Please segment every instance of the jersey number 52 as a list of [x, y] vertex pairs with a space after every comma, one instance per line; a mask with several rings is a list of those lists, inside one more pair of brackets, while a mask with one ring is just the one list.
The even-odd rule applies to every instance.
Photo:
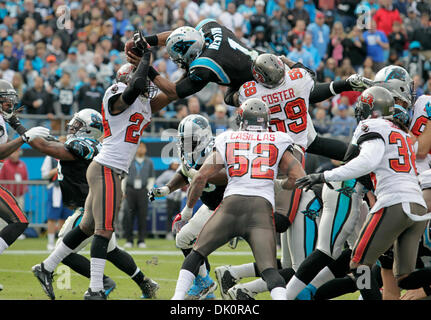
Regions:
[[[262, 143], [257, 144], [250, 153], [250, 143], [240, 142], [231, 142], [226, 144], [226, 159], [228, 167], [228, 172], [230, 177], [241, 177], [247, 174], [251, 169], [251, 173], [250, 177], [253, 179], [267, 179], [274, 180], [274, 170], [269, 168], [275, 165], [278, 157], [278, 149], [274, 144]], [[257, 155], [251, 162], [250, 159], [252, 155]], [[265, 171], [262, 167], [263, 166], [268, 167]], [[242, 151], [242, 154], [238, 154]]]

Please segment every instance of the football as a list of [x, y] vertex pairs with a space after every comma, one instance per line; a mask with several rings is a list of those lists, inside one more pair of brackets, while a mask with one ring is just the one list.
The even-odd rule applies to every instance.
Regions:
[[125, 49], [126, 55], [129, 52], [131, 52], [137, 56], [142, 57], [143, 55], [143, 54], [142, 50], [141, 50], [136, 47], [134, 42], [133, 39], [131, 39], [127, 41], [125, 45]]

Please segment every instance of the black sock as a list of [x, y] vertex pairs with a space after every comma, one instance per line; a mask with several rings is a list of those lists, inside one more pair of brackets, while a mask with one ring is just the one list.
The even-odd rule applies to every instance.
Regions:
[[90, 261], [85, 257], [79, 254], [75, 253], [71, 253], [66, 257], [62, 260], [62, 263], [66, 265], [79, 274], [87, 278], [90, 278]]
[[347, 276], [343, 278], [336, 278], [327, 282], [318, 288], [314, 296], [314, 300], [327, 300], [335, 298], [348, 293], [352, 293], [357, 291], [356, 282], [351, 278]]
[[133, 276], [137, 269], [137, 266], [134, 260], [130, 254], [125, 251], [120, 249], [117, 246], [115, 249], [107, 253], [107, 260], [114, 264], [116, 267], [131, 277]]
[[190, 253], [192, 250], [191, 248], [187, 249], [181, 249], [181, 250], [183, 253], [184, 257], [187, 257]]
[[142, 271], [140, 270], [136, 275], [132, 277], [132, 280], [139, 286], [143, 283], [144, 277], [145, 277]]
[[255, 272], [255, 276], [257, 277], [261, 277], [260, 271], [258, 269], [256, 262], [253, 263], [253, 264]]
[[296, 277], [304, 283], [307, 284], [311, 282], [314, 278], [323, 268], [329, 264], [334, 261], [331, 257], [319, 250], [315, 250], [302, 262], [295, 274]]
[[287, 284], [290, 280], [295, 274], [295, 273], [294, 269], [290, 268], [287, 268], [279, 270], [280, 275], [283, 277], [286, 283]]
[[431, 267], [427, 267], [427, 268], [420, 269], [409, 274], [409, 275], [398, 282], [399, 287], [406, 290], [413, 289], [421, 288], [422, 287], [431, 285]]
[[11, 223], [4, 227], [0, 232], [0, 238], [2, 238], [6, 243], [9, 246], [14, 243], [19, 236], [24, 232], [28, 225], [28, 223], [24, 223], [19, 222], [15, 223]]
[[62, 241], [68, 248], [72, 249], [72, 250], [77, 248], [81, 243], [89, 237], [89, 236], [82, 231], [79, 226], [74, 228], [65, 235]]
[[343, 278], [350, 270], [350, 258], [352, 251], [349, 249], [345, 249], [337, 259], [328, 265], [328, 267], [333, 274], [336, 278]]
[[201, 255], [201, 254], [194, 250], [192, 250], [192, 251], [185, 259], [181, 268], [187, 270], [191, 272], [196, 276], [198, 275], [199, 269], [202, 264], [204, 261], [205, 257]]
[[206, 268], [209, 274], [211, 268], [208, 258], [209, 257], [205, 257], [204, 263], [205, 263]]
[[[96, 234], [93, 239], [90, 250], [90, 254], [91, 258], [105, 259], [106, 261], [107, 257], [107, 249], [109, 242], [110, 239], [107, 238]], [[79, 228], [74, 228], [77, 229]]]
[[[357, 287], [361, 293], [363, 300], [382, 300], [382, 295], [380, 291], [380, 288], [376, 280], [372, 275], [370, 270], [369, 276], [370, 274], [369, 288], [363, 287], [363, 277], [366, 276], [366, 273], [358, 273], [358, 269], [353, 269], [352, 272], [355, 278], [355, 282]], [[359, 287], [357, 286], [360, 285]]]

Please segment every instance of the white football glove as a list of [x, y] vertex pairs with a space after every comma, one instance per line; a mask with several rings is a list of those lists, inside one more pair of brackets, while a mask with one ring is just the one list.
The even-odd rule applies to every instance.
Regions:
[[35, 127], [28, 130], [21, 136], [24, 142], [30, 142], [39, 137], [44, 138], [48, 137], [50, 134], [50, 130], [44, 127], [40, 126], [36, 127]]
[[165, 186], [157, 188], [153, 188], [148, 192], [148, 196], [150, 201], [154, 201], [155, 199], [155, 198], [167, 196], [170, 192], [170, 191], [169, 187]]
[[347, 80], [351, 86], [355, 91], [357, 91], [361, 92], [372, 86], [373, 86], [373, 81], [358, 74], [353, 74], [347, 78]]

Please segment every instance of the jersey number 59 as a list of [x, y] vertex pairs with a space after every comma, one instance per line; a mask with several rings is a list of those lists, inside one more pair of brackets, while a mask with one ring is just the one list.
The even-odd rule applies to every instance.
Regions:
[[[260, 143], [255, 146], [252, 153], [250, 151], [250, 143], [240, 142], [231, 142], [226, 144], [226, 159], [228, 167], [228, 172], [230, 177], [241, 177], [247, 174], [251, 169], [251, 173], [250, 177], [253, 179], [267, 179], [274, 180], [274, 170], [269, 168], [275, 165], [278, 157], [278, 149], [274, 144]], [[252, 160], [250, 166], [250, 159], [252, 155], [258, 155]], [[238, 151], [246, 151], [245, 154], [238, 154]], [[270, 167], [265, 170], [261, 167]]]

